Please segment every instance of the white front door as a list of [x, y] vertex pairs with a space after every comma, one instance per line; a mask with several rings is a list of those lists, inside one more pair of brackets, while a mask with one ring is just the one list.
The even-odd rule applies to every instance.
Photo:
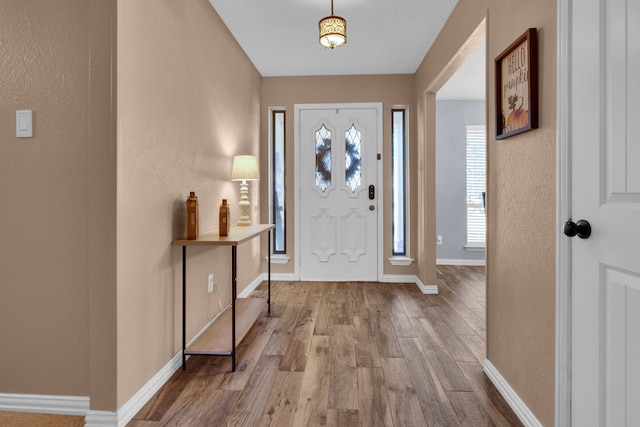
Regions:
[[640, 136], [636, 127], [640, 122], [640, 2], [636, 0], [582, 0], [570, 2], [569, 63], [568, 113], [571, 154], [571, 199], [570, 214], [574, 223], [581, 219], [588, 221], [592, 228], [591, 236], [586, 239], [575, 237], [570, 241], [571, 285], [571, 422], [573, 426], [640, 426]]
[[297, 118], [298, 179], [299, 197], [299, 264], [301, 280], [345, 281], [363, 280], [370, 281], [377, 280], [379, 193], [377, 163], [380, 107], [376, 104], [369, 107], [347, 104], [341, 104], [330, 107], [306, 105], [299, 108]]

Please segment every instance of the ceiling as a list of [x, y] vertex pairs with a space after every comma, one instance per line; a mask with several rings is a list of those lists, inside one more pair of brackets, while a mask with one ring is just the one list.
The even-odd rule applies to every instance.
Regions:
[[459, 0], [334, 0], [334, 14], [346, 18], [348, 44], [332, 50], [323, 48], [318, 41], [318, 21], [331, 13], [331, 0], [209, 0], [212, 5], [263, 77], [283, 76], [386, 74], [414, 74]]
[[[411, 74], [415, 72], [459, 0], [334, 0], [334, 13], [347, 19], [348, 44], [333, 50], [323, 48], [318, 41], [318, 21], [330, 13], [330, 0], [209, 0], [212, 5], [258, 70], [265, 77], [280, 76], [372, 74]], [[437, 93], [437, 100], [485, 100], [485, 44], [483, 43], [466, 61]]]
[[486, 50], [485, 43], [482, 43], [467, 59], [461, 66], [438, 91], [436, 95], [436, 100], [484, 100], [486, 97], [486, 82], [485, 78], [486, 70], [485, 66]]

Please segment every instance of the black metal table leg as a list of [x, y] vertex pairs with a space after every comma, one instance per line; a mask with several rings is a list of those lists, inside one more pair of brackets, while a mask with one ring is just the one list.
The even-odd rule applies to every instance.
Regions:
[[236, 362], [236, 309], [235, 304], [237, 289], [237, 249], [236, 245], [231, 247], [232, 251], [232, 349], [231, 353], [232, 361], [232, 372], [235, 372]]
[[271, 234], [272, 236], [271, 230], [269, 230], [268, 235], [268, 297], [267, 301], [268, 307], [268, 313], [270, 316], [271, 284]]
[[185, 353], [186, 349], [186, 246], [183, 245], [182, 248], [182, 370], [186, 370], [186, 357]]

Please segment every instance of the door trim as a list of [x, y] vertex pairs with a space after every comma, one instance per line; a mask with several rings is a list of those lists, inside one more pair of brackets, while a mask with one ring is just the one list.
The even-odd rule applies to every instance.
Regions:
[[570, 103], [571, 89], [570, 79], [571, 65], [570, 59], [571, 39], [571, 22], [572, 0], [557, 0], [557, 101], [556, 180], [556, 332], [555, 413], [555, 427], [571, 426], [571, 345], [572, 337], [571, 318], [572, 296], [571, 267], [571, 239], [566, 238], [561, 231], [561, 226], [571, 215], [571, 107]]
[[300, 217], [301, 211], [299, 202], [302, 190], [300, 184], [301, 180], [300, 155], [300, 142], [299, 129], [300, 111], [307, 109], [373, 109], [377, 110], [377, 152], [382, 156], [377, 162], [377, 175], [376, 184], [378, 199], [377, 232], [377, 282], [382, 281], [384, 265], [383, 263], [384, 245], [384, 209], [383, 196], [384, 190], [381, 185], [383, 170], [382, 164], [384, 159], [383, 152], [383, 105], [380, 101], [371, 103], [336, 103], [294, 104], [294, 149], [296, 153], [294, 156], [294, 195], [296, 195], [294, 206], [294, 248], [295, 257], [294, 268], [294, 274], [295, 280], [300, 280], [301, 260], [300, 227]]

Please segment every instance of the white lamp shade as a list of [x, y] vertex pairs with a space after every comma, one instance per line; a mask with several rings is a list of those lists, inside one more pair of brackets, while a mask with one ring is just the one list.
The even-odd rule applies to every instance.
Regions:
[[255, 156], [249, 155], [240, 155], [234, 157], [231, 180], [234, 181], [242, 181], [259, 180], [259, 172], [257, 162]]

